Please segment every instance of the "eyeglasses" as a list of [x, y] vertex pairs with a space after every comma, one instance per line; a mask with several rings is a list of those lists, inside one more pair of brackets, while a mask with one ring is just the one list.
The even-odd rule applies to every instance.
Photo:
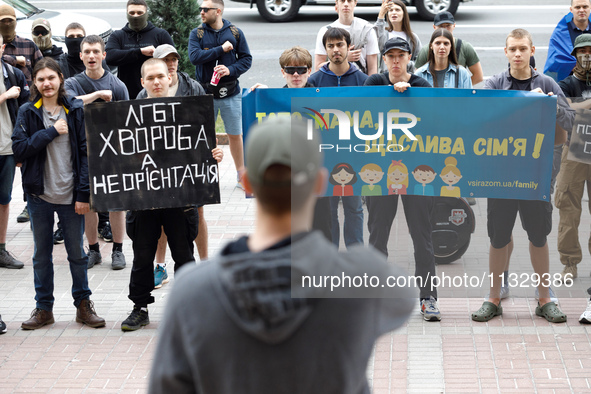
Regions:
[[296, 73], [296, 72], [300, 75], [306, 74], [308, 71], [308, 67], [304, 66], [286, 66], [288, 67], [284, 67], [284, 71], [288, 74], [292, 75]]
[[203, 7], [199, 7], [199, 12], [203, 12], [206, 13], [210, 11], [211, 10], [216, 10], [219, 8], [213, 8]]

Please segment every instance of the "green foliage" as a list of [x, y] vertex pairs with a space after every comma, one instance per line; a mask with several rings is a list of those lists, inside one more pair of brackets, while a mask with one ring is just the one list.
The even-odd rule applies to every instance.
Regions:
[[194, 78], [195, 71], [195, 67], [190, 63], [188, 55], [188, 45], [190, 32], [201, 24], [201, 20], [199, 10], [199, 5], [197, 0], [147, 0], [149, 11], [149, 20], [156, 26], [164, 29], [170, 34], [175, 44], [177, 50], [181, 58], [179, 62], [179, 70], [187, 73]]

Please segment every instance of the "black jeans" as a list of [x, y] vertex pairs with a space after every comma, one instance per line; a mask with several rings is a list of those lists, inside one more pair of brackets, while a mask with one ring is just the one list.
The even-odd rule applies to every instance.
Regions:
[[183, 265], [194, 260], [194, 251], [193, 242], [197, 235], [198, 219], [197, 209], [193, 207], [185, 207], [183, 208], [172, 208], [136, 211], [128, 211], [126, 225], [127, 233], [132, 241], [134, 256], [129, 288], [129, 299], [133, 301], [136, 306], [146, 306], [155, 301], [150, 292], [154, 289], [154, 261], [162, 226], [168, 239], [168, 244], [175, 264], [174, 268], [175, 272]]
[[[438, 297], [436, 288], [430, 290], [431, 279], [436, 273], [432, 236], [432, 229], [431, 216], [434, 204], [434, 197], [424, 196], [402, 195], [402, 200], [408, 228], [413, 242], [415, 263], [415, 276], [422, 278], [423, 286], [420, 287], [420, 298]], [[368, 211], [369, 243], [388, 257], [387, 245], [393, 221], [396, 215], [398, 202], [398, 194], [388, 196], [378, 196], [366, 197], [366, 204]]]

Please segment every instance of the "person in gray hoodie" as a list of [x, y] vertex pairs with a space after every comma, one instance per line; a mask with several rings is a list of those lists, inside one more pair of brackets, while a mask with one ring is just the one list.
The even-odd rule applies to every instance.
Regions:
[[[162, 323], [156, 352], [158, 356], [150, 375], [149, 393], [274, 393], [370, 393], [365, 370], [374, 345], [378, 337], [403, 325], [414, 308], [416, 291], [408, 287], [390, 287], [394, 282], [403, 283], [406, 275], [400, 268], [387, 264], [383, 256], [373, 249], [359, 245], [341, 254], [319, 231], [310, 232], [316, 196], [324, 189], [327, 177], [318, 148], [319, 138], [316, 132], [308, 141], [305, 125], [279, 117], [252, 127], [246, 143], [246, 169], [243, 175], [245, 189], [254, 193], [257, 209], [254, 233], [228, 244], [217, 257], [198, 266], [188, 265], [181, 272], [171, 293]], [[358, 282], [365, 276], [384, 285], [352, 287], [347, 281]], [[338, 287], [336, 282], [342, 279], [344, 285]], [[329, 277], [332, 281], [319, 283]]]

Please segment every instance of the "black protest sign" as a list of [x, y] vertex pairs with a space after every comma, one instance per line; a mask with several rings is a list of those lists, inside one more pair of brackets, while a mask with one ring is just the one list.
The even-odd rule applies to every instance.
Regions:
[[572, 131], [569, 145], [568, 160], [576, 161], [588, 164], [591, 164], [591, 111], [586, 109], [577, 109], [575, 120]]
[[200, 204], [220, 203], [218, 166], [211, 152], [216, 145], [212, 95], [183, 97], [160, 98], [89, 104], [85, 109], [85, 118], [92, 208], [98, 211], [119, 210], [143, 210], [155, 208], [169, 208]]

